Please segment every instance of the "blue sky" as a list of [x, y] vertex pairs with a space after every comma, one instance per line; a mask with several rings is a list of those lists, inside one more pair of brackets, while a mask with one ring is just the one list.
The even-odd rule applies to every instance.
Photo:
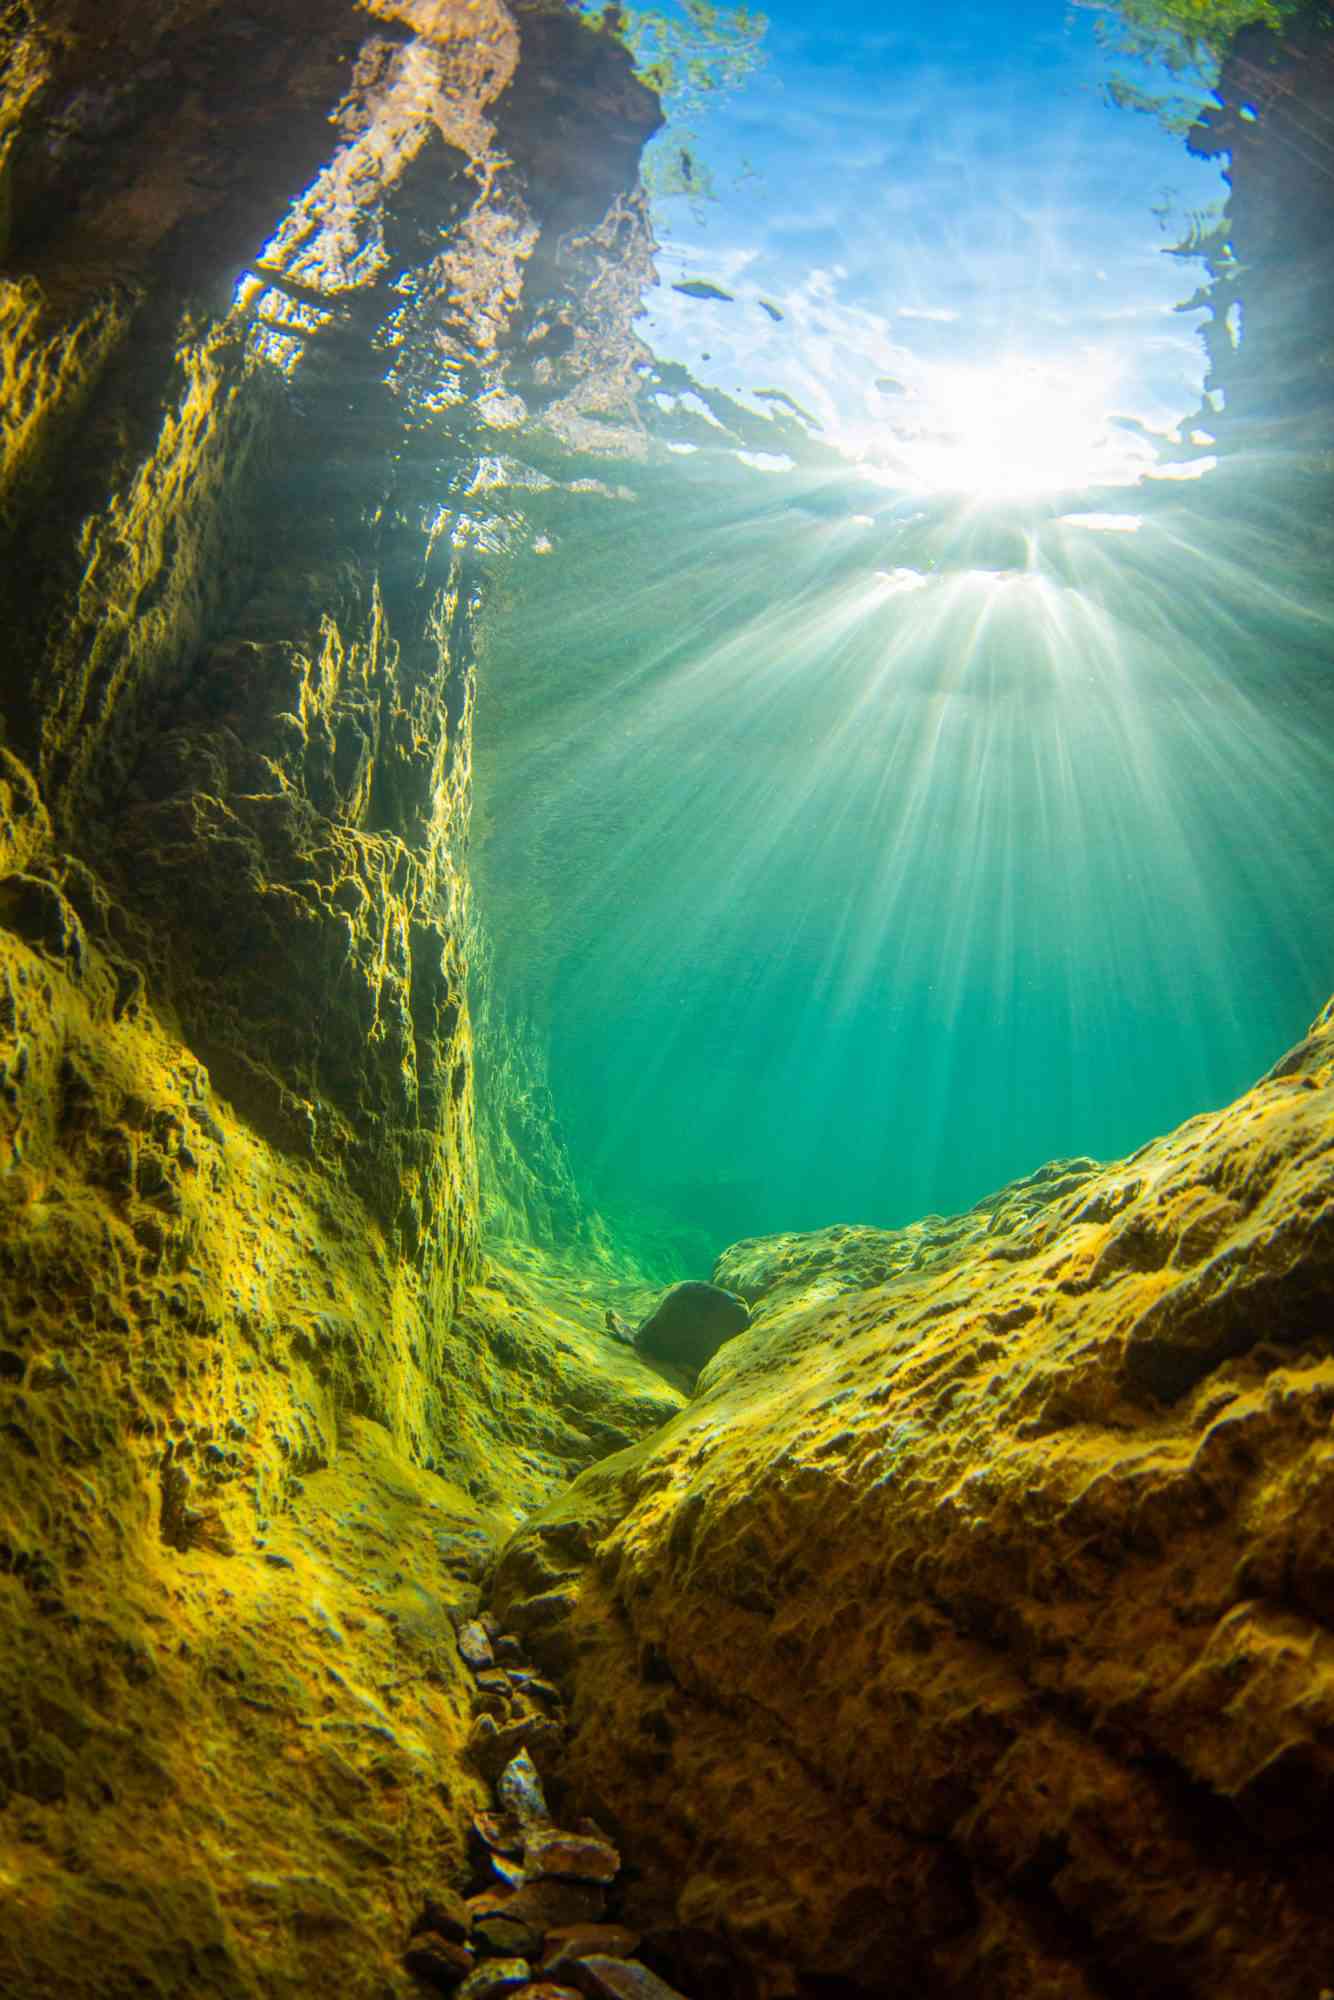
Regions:
[[[1198, 267], [1164, 251], [1225, 192], [1217, 165], [1198, 161], [1151, 119], [1111, 107], [1103, 96], [1110, 65], [1096, 41], [1092, 11], [1039, 0], [1003, 6], [904, 1], [892, 9], [844, 3], [813, 24], [811, 8], [783, 0], [771, 10], [768, 64], [711, 119], [693, 121], [719, 197], [710, 203], [663, 202], [658, 217], [662, 286], [650, 296], [643, 330], [655, 351], [729, 394], [776, 388], [795, 398], [856, 457], [882, 469], [889, 484], [992, 487], [1129, 481], [1153, 464], [1154, 450], [1123, 418], [1165, 432], [1199, 405], [1203, 363], [1195, 317], [1174, 310], [1196, 287]], [[734, 293], [734, 304], [685, 297], [671, 286], [695, 278]], [[783, 311], [776, 323], [758, 301]]]

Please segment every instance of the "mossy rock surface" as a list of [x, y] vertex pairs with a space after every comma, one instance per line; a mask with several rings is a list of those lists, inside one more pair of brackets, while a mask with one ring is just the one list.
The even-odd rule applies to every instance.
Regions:
[[[568, 1683], [575, 1728], [562, 1776], [588, 1811], [614, 1811], [622, 1849], [639, 1870], [626, 1918], [645, 1930], [727, 1938], [761, 1992], [796, 1972], [880, 1993], [887, 1964], [917, 1993], [1083, 2000], [1114, 1990], [1305, 1999], [1334, 1957], [1334, 1915], [1309, 1897], [1309, 1858], [1324, 1853], [1334, 1699], [1328, 1520], [1334, 1501], [1334, 1154], [1334, 1019], [1328, 1009], [1299, 1048], [1231, 1107], [1199, 1117], [1120, 1164], [1061, 1163], [962, 1216], [883, 1236], [833, 1231], [739, 1246], [718, 1267], [756, 1280], [752, 1324], [707, 1363], [692, 1402], [657, 1435], [582, 1476], [513, 1540], [499, 1567], [497, 1603]], [[892, 1274], [868, 1285], [871, 1252]]]

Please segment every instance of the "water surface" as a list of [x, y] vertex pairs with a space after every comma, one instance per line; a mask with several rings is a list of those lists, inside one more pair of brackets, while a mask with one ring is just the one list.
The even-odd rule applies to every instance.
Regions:
[[[775, 8], [766, 68], [686, 139], [716, 194], [655, 205], [656, 271], [637, 325], [640, 441], [541, 463], [519, 425], [496, 460], [494, 504], [509, 509], [508, 559], [484, 643], [478, 717], [479, 883], [501, 991], [546, 1037], [555, 1106], [577, 1180], [615, 1229], [698, 1273], [722, 1244], [746, 1234], [956, 1210], [1057, 1155], [1115, 1156], [1243, 1088], [1301, 1033], [1334, 984], [1334, 745], [1328, 572], [1307, 460], [1257, 452], [1227, 402], [1257, 402], [1241, 312], [1209, 291], [1221, 260], [1225, 161], [1192, 158], [1179, 135], [1109, 105], [1091, 13], [1031, 3], [1018, 8], [841, 8], [829, 25], [791, 4]], [[1179, 250], [1213, 233], [1213, 266]]]

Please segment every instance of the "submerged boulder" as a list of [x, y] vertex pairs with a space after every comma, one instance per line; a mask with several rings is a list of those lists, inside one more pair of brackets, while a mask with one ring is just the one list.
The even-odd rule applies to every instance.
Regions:
[[640, 1355], [693, 1370], [701, 1369], [723, 1343], [750, 1326], [750, 1312], [745, 1302], [737, 1295], [706, 1282], [688, 1281], [671, 1288], [635, 1333], [634, 1344]]

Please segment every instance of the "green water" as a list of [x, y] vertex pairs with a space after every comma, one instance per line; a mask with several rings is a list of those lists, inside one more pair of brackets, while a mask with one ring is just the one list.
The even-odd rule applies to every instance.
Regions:
[[[1229, 381], [1247, 420], [1219, 415], [1204, 477], [1052, 484], [1000, 495], [880, 474], [777, 417], [765, 464], [752, 463], [757, 422], [706, 385], [704, 402], [648, 407], [643, 452], [546, 463], [554, 483], [539, 494], [497, 482], [512, 531], [482, 645], [478, 718], [478, 881], [501, 992], [545, 1039], [559, 1136], [582, 1192], [624, 1241], [697, 1276], [737, 1237], [846, 1221], [891, 1225], [961, 1208], [1056, 1156], [1114, 1157], [1243, 1090], [1301, 1035], [1334, 986], [1334, 709], [1330, 670], [1329, 477], [1311, 450], [1312, 411], [1290, 450], [1274, 419], [1255, 448], [1265, 382], [1235, 361]], [[1200, 273], [1176, 273], [1183, 302]], [[1211, 382], [1228, 372], [1214, 342]]]

